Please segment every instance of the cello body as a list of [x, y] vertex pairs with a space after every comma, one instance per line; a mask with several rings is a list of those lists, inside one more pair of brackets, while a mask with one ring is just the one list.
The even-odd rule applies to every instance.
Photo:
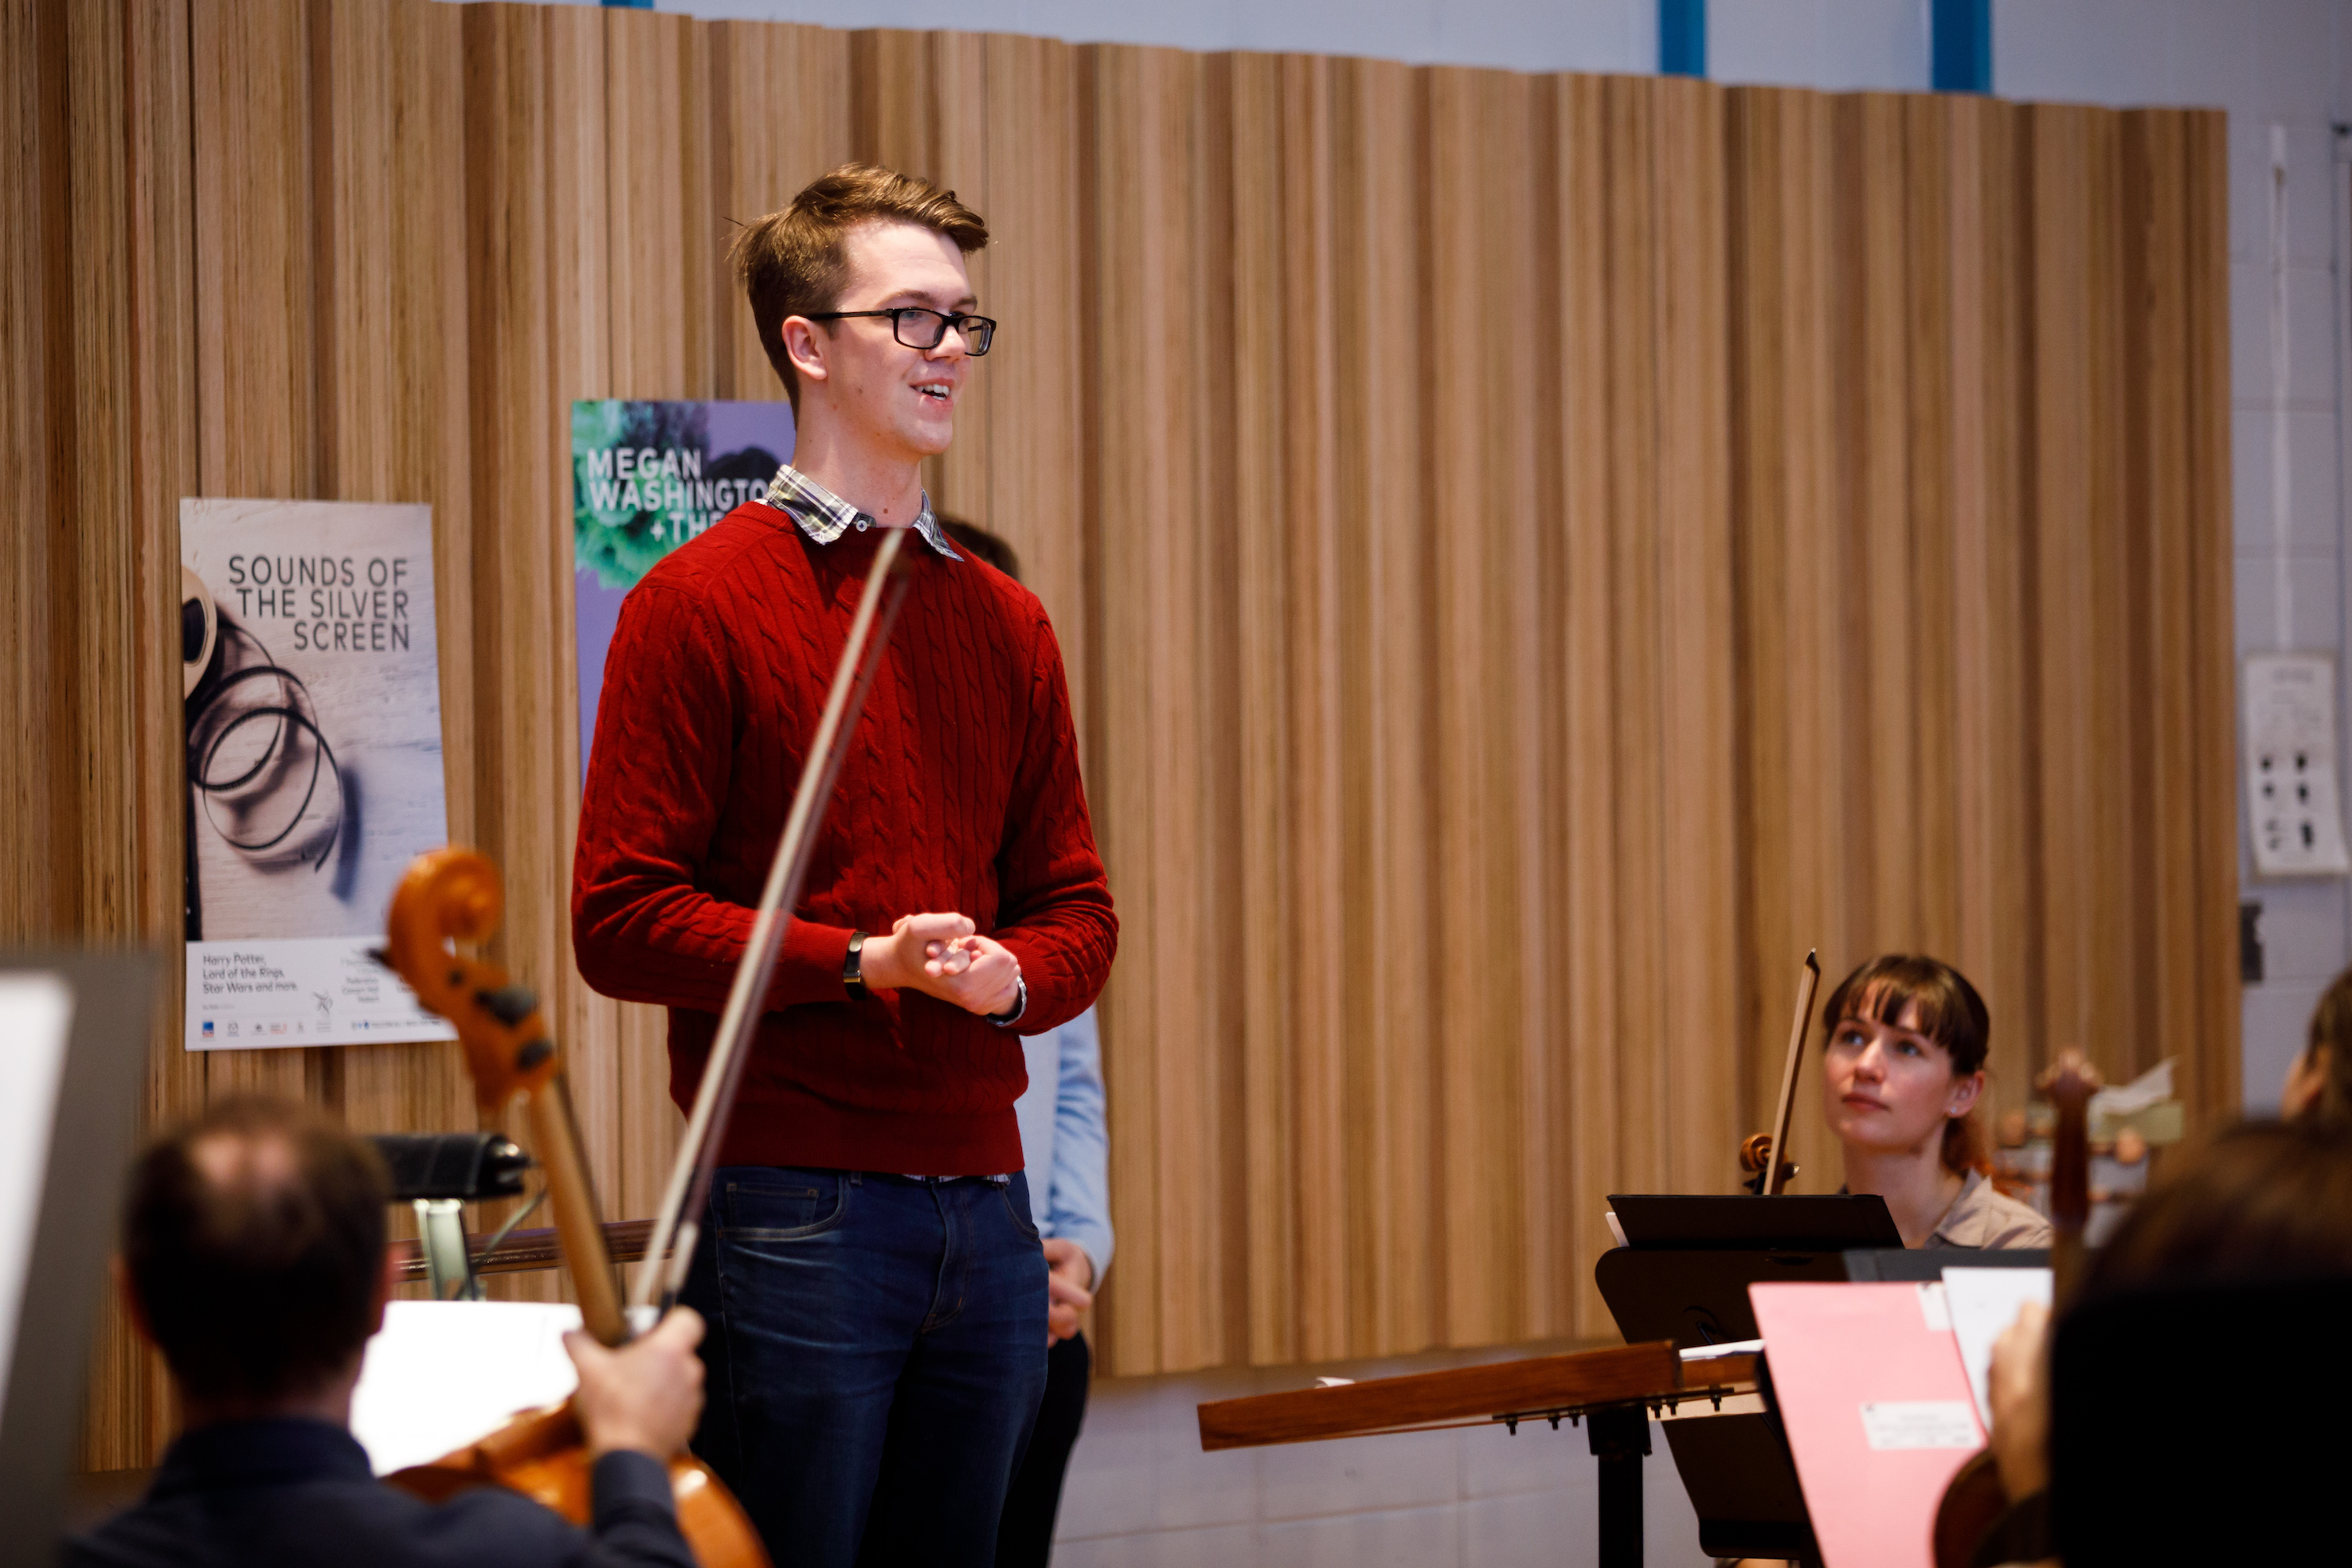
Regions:
[[[481, 1486], [497, 1486], [523, 1494], [576, 1524], [585, 1525], [593, 1516], [593, 1460], [569, 1403], [519, 1414], [506, 1427], [438, 1460], [397, 1471], [385, 1482], [434, 1503]], [[669, 1460], [668, 1469], [680, 1531], [702, 1568], [765, 1568], [770, 1562], [757, 1533], [734, 1500], [699, 1460], [683, 1454]]]

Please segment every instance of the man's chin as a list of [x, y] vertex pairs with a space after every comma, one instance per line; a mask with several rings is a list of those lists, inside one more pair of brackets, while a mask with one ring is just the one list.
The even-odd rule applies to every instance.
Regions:
[[950, 418], [943, 421], [929, 422], [901, 432], [901, 438], [910, 450], [923, 457], [936, 456], [944, 454], [951, 445], [954, 434], [953, 422]]

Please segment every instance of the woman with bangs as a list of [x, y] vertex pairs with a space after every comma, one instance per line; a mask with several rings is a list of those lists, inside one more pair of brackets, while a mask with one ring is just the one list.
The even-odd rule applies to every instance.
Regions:
[[1990, 1014], [1974, 986], [1949, 966], [1931, 957], [1888, 954], [1866, 961], [1836, 988], [1824, 1006], [1824, 1119], [1842, 1144], [1846, 1192], [1876, 1194], [1884, 1199], [1906, 1246], [1969, 1249], [2039, 1248], [2050, 1245], [2052, 1228], [2045, 1218], [1992, 1187], [1979, 1162], [1971, 1115], [1984, 1088]]

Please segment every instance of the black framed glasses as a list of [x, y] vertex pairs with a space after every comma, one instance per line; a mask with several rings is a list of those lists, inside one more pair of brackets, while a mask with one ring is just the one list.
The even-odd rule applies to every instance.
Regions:
[[895, 339], [899, 344], [924, 351], [939, 348], [950, 326], [962, 336], [968, 354], [976, 358], [988, 353], [997, 323], [992, 319], [972, 314], [943, 312], [918, 306], [885, 309], [811, 313], [807, 320], [834, 320], [858, 318], [887, 318], [892, 321]]

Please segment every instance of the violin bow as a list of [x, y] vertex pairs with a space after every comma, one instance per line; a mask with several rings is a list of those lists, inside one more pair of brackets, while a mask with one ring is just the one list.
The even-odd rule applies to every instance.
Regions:
[[762, 1007], [792, 910], [797, 905], [817, 834], [854, 732], [910, 582], [898, 569], [907, 528], [891, 528], [866, 579], [808, 757], [803, 765], [743, 956], [738, 967], [659, 1209], [646, 1255], [648, 1266], [640, 1271], [630, 1302], [632, 1320], [647, 1323], [682, 1291], [698, 1238], [699, 1220], [749, 1052], [748, 1042]]
[[1801, 967], [1797, 999], [1771, 1136], [1759, 1190], [1764, 1196], [1780, 1195], [1789, 1174], [1785, 1153], [1803, 1049], [1809, 1030], [1811, 1008], [1821, 977], [1816, 950], [1810, 949]]

